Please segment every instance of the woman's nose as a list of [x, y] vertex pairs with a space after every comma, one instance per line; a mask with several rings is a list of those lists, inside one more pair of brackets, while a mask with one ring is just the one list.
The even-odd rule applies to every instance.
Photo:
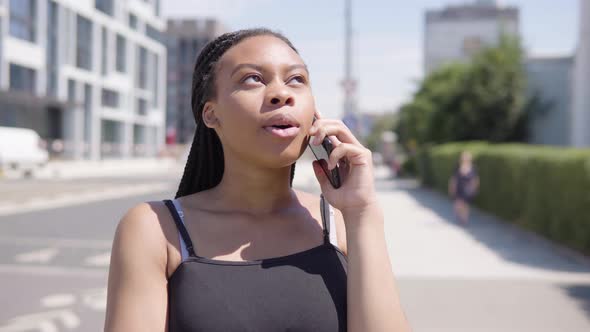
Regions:
[[288, 90], [286, 87], [281, 87], [268, 92], [266, 99], [266, 105], [273, 107], [286, 105], [291, 106], [295, 105], [294, 104], [294, 98], [292, 94]]

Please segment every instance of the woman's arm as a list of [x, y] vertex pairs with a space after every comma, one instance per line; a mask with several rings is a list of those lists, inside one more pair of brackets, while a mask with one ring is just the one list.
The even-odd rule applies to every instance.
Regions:
[[317, 119], [309, 131], [310, 135], [315, 136], [311, 144], [319, 145], [325, 137], [329, 137], [335, 147], [329, 155], [328, 168], [332, 169], [339, 165], [344, 179], [340, 188], [336, 189], [330, 183], [320, 164], [316, 160], [312, 163], [315, 175], [319, 182], [323, 194], [331, 205], [340, 210], [346, 230], [346, 250], [348, 264], [347, 275], [347, 321], [349, 332], [368, 332], [385, 331], [406, 332], [411, 331], [401, 307], [387, 250], [385, 238], [383, 213], [379, 205], [374, 184], [373, 160], [371, 151], [363, 147], [341, 120]]
[[347, 299], [348, 330], [353, 332], [388, 331], [403, 332], [412, 331], [401, 306], [386, 245], [384, 227], [384, 217], [380, 206], [375, 205], [362, 210], [342, 211], [342, 215], [347, 224], [346, 233], [348, 268]]
[[157, 215], [149, 204], [143, 203], [131, 209], [122, 219], [118, 225], [112, 247], [108, 281], [107, 304], [105, 326], [104, 330], [108, 332], [147, 331], [166, 331], [167, 311], [167, 280], [166, 275], [167, 253], [166, 240], [160, 227]]

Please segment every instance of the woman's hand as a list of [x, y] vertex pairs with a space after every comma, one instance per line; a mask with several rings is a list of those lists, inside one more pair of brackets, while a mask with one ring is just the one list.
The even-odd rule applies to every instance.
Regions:
[[338, 164], [341, 169], [342, 181], [341, 187], [337, 189], [333, 188], [317, 160], [313, 162], [314, 172], [320, 184], [323, 195], [331, 205], [338, 209], [345, 215], [349, 213], [360, 213], [377, 205], [377, 200], [374, 185], [374, 179], [372, 157], [371, 151], [364, 147], [354, 136], [348, 127], [341, 120], [323, 119], [316, 115], [316, 120], [308, 132], [311, 137], [310, 144], [319, 145], [327, 135], [334, 146], [327, 166], [331, 170]]

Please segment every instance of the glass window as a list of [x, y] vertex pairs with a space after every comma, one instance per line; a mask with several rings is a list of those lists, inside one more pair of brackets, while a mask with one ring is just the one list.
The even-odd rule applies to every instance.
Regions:
[[120, 35], [117, 35], [116, 46], [117, 46], [116, 67], [117, 71], [121, 72], [125, 72], [126, 70], [126, 42], [124, 38]]
[[116, 124], [114, 121], [108, 120], [102, 120], [102, 142], [115, 142], [116, 140]]
[[63, 20], [65, 21], [65, 27], [63, 37], [63, 46], [64, 50], [63, 53], [65, 56], [65, 64], [72, 65], [73, 63], [71, 55], [72, 54], [71, 50], [73, 46], [75, 41], [73, 40], [74, 35], [72, 31], [73, 29], [71, 20], [73, 13], [66, 7], [62, 7]]
[[161, 9], [160, 0], [155, 0], [155, 10], [156, 16], [160, 16], [161, 14]]
[[162, 33], [149, 24], [146, 24], [146, 35], [150, 38], [155, 40], [161, 43], [163, 43], [163, 40]]
[[76, 66], [83, 69], [92, 70], [92, 23], [87, 19], [83, 17], [78, 15], [77, 18], [77, 34], [76, 57]]
[[138, 50], [137, 73], [137, 87], [144, 89], [146, 89], [147, 85], [147, 51], [144, 47], [139, 47]]
[[137, 100], [137, 111], [136, 109], [137, 114], [142, 115], [147, 115], [147, 103], [145, 99], [139, 98]]
[[117, 121], [107, 120], [106, 119], [101, 121], [101, 156], [104, 158], [117, 157], [121, 157], [122, 153], [122, 149], [124, 148], [123, 141], [123, 123]]
[[36, 74], [35, 70], [14, 64], [10, 64], [9, 70], [10, 82], [10, 90], [27, 92], [34, 93], [35, 91]]
[[[93, 89], [91, 85], [85, 83], [84, 88], [84, 139], [87, 143], [91, 141], [92, 119], [91, 113], [92, 109], [92, 95]], [[84, 149], [85, 153], [88, 158], [90, 151], [87, 147]]]
[[133, 135], [134, 151], [133, 151], [135, 156], [140, 156], [145, 154], [145, 126], [134, 124], [133, 127]]
[[153, 66], [153, 91], [152, 106], [156, 108], [158, 107], [159, 99], [159, 78], [159, 62], [160, 64], [159, 58], [157, 54], [153, 54], [154, 61]]
[[96, 0], [95, 3], [95, 8], [101, 11], [106, 14], [113, 16], [113, 0]]
[[76, 82], [73, 80], [69, 79], [68, 82], [68, 95], [67, 97], [69, 102], [76, 102]]
[[57, 37], [58, 27], [57, 16], [58, 6], [53, 0], [47, 0], [47, 46], [46, 50], [47, 80], [47, 95], [55, 97], [57, 94], [57, 51], [58, 35]]
[[133, 14], [129, 14], [129, 25], [132, 29], [137, 30], [138, 28], [138, 21], [137, 17]]
[[103, 89], [102, 92], [102, 105], [105, 106], [109, 107], [116, 108], [119, 106], [119, 94], [113, 90]]
[[9, 33], [14, 37], [30, 41], [35, 43], [36, 35], [35, 23], [36, 21], [36, 15], [35, 0], [10, 0], [10, 14]]
[[101, 41], [102, 45], [101, 56], [101, 70], [103, 75], [107, 75], [108, 71], [108, 51], [107, 53], [108, 45], [108, 32], [106, 28], [107, 27], [102, 27], [101, 31], [102, 31]]

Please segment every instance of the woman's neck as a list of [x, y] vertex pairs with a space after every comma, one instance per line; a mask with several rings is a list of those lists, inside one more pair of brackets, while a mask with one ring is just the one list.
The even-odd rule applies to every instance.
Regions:
[[222, 179], [220, 183], [209, 191], [209, 197], [215, 202], [215, 206], [227, 208], [235, 212], [242, 211], [249, 214], [260, 215], [264, 215], [279, 211], [292, 205], [296, 198], [295, 194], [289, 184], [291, 170], [291, 166], [280, 168], [265, 168], [255, 167], [254, 165], [234, 167], [226, 165]]

